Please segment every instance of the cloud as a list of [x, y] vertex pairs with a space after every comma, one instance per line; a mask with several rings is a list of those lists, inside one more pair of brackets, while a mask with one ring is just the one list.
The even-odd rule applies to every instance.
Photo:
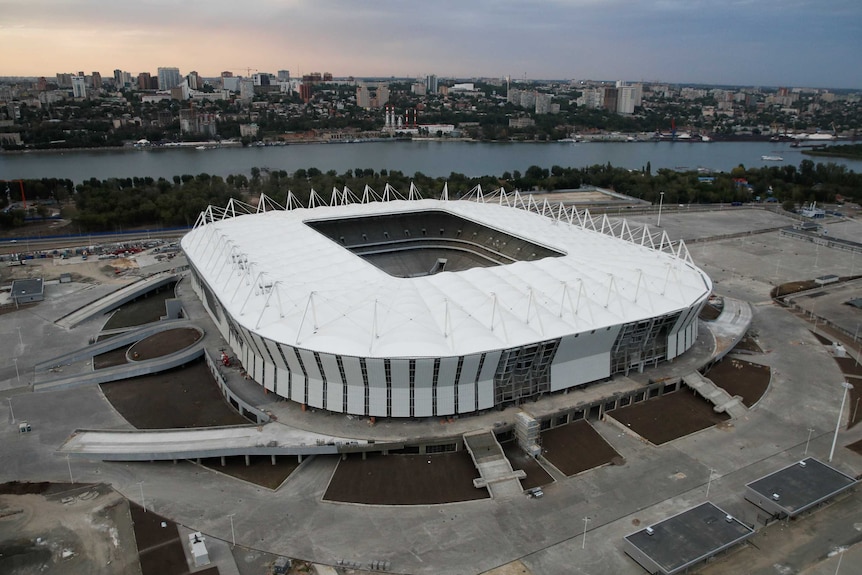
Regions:
[[862, 86], [862, 71], [845, 65], [848, 55], [862, 52], [862, 2], [847, 0], [648, 0], [635, 2], [619, 0], [442, 0], [432, 3], [381, 0], [369, 4], [348, 0], [250, 0], [240, 3], [217, 0], [119, 2], [104, 0], [5, 0], [0, 50], [13, 56], [0, 63], [0, 74], [51, 74], [62, 69], [154, 71], [157, 66], [172, 65], [210, 75], [232, 67], [253, 67], [262, 70], [329, 71], [336, 75], [381, 75], [526, 76], [536, 78], [614, 78], [743, 84]]

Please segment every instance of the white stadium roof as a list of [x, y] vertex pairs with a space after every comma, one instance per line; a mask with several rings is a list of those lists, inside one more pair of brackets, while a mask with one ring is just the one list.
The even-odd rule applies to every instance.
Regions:
[[[693, 264], [683, 243], [670, 243], [665, 233], [630, 227], [627, 222], [532, 202], [528, 196], [501, 191], [483, 195], [479, 188], [466, 200], [391, 199], [388, 188], [382, 199], [367, 190], [361, 201], [348, 191], [333, 193], [332, 205], [327, 205], [312, 191], [312, 208], [294, 207], [290, 196], [286, 210], [264, 197], [257, 208], [232, 201], [226, 209], [209, 208], [181, 243], [193, 266], [235, 320], [259, 335], [300, 348], [336, 354], [366, 357], [429, 357], [458, 356], [533, 343], [576, 333], [583, 333], [680, 311], [707, 297], [712, 287], [708, 276]], [[439, 209], [562, 252], [564, 256], [409, 278], [393, 277], [310, 227], [305, 221], [421, 211]]]

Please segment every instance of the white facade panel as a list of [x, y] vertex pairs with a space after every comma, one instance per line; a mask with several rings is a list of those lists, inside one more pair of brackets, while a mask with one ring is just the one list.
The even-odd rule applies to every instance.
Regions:
[[455, 398], [454, 379], [456, 374], [459, 357], [445, 357], [440, 359], [439, 372], [437, 376], [436, 387], [436, 394], [437, 398], [435, 415], [451, 415], [455, 413]]
[[354, 414], [365, 415], [365, 385], [362, 374], [360, 361], [358, 357], [346, 356], [342, 358], [348, 391], [346, 412]]
[[295, 352], [295, 348], [282, 344], [280, 347], [286, 359], [291, 376], [290, 381], [290, 399], [299, 403], [305, 403], [305, 378], [297, 357]]
[[471, 355], [463, 358], [462, 367], [458, 384], [458, 404], [457, 409], [459, 413], [471, 412], [476, 410], [476, 382], [481, 355]]
[[551, 369], [551, 391], [557, 391], [601, 379], [610, 376], [611, 349], [622, 326], [614, 326], [609, 329], [596, 330], [595, 333], [585, 333], [563, 337], [557, 350]]
[[433, 415], [440, 416], [451, 415], [455, 414], [455, 386], [438, 386], [436, 390], [437, 399], [436, 404], [436, 411]]
[[433, 402], [432, 387], [422, 388], [417, 387], [414, 391], [414, 416], [419, 417], [429, 417], [436, 414], [433, 413]]
[[393, 387], [392, 392], [392, 417], [410, 417], [410, 392], [409, 388], [397, 388]]
[[488, 409], [494, 406], [494, 376], [499, 363], [500, 357], [502, 352], [498, 350], [486, 354], [482, 367], [477, 388], [477, 409]]
[[266, 389], [270, 391], [275, 391], [275, 374], [276, 370], [275, 366], [268, 361], [264, 363], [263, 376], [265, 390]]
[[368, 374], [369, 392], [369, 415], [384, 417], [388, 416], [387, 403], [387, 391], [384, 359], [370, 358], [366, 360], [366, 366]]
[[271, 355], [276, 367], [282, 369], [289, 369], [284, 359], [279, 351], [277, 344], [273, 341], [269, 339], [265, 339], [264, 341]]
[[341, 376], [336, 357], [331, 354], [319, 354], [326, 381], [326, 409], [331, 411], [344, 412], [344, 386]]
[[303, 349], [297, 349], [299, 355], [306, 370], [308, 390], [306, 402], [310, 407], [323, 408], [324, 383], [315, 358], [313, 352]]
[[280, 368], [276, 368], [276, 383], [275, 392], [281, 397], [290, 399], [290, 372]]

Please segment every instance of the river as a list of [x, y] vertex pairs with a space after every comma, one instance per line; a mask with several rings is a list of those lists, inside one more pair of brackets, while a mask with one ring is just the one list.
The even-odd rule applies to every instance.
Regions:
[[[705, 168], [727, 171], [741, 164], [747, 167], [790, 164], [798, 166], [803, 159], [841, 164], [856, 172], [862, 172], [862, 160], [806, 156], [786, 143], [760, 142], [722, 142], [700, 143], [665, 142], [599, 143], [509, 143], [418, 141], [345, 143], [343, 144], [297, 144], [284, 146], [210, 149], [88, 150], [47, 153], [0, 154], [0, 180], [51, 178], [67, 178], [77, 183], [90, 178], [104, 179], [114, 177], [164, 177], [169, 179], [176, 175], [205, 173], [222, 176], [249, 172], [254, 167], [293, 171], [297, 169], [314, 167], [324, 171], [335, 170], [340, 174], [350, 169], [399, 170], [408, 175], [420, 172], [433, 177], [443, 177], [455, 172], [469, 176], [500, 175], [506, 171], [524, 171], [534, 164], [546, 169], [553, 166], [578, 167], [609, 163], [614, 166], [640, 170], [650, 163], [653, 172], [661, 168]], [[765, 155], [782, 157], [783, 161], [765, 161], [760, 158]]]

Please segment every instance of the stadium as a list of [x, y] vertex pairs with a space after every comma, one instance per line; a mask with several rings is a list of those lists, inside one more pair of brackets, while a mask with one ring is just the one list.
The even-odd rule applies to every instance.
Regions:
[[284, 207], [263, 196], [256, 207], [233, 200], [225, 208], [207, 207], [181, 244], [190, 264], [193, 288], [250, 377], [272, 393], [307, 407], [367, 417], [416, 418], [470, 414], [515, 405], [674, 359], [691, 347], [697, 336], [698, 313], [713, 289], [709, 277], [693, 263], [683, 242], [670, 242], [664, 232], [546, 202], [539, 204], [528, 194], [499, 190], [486, 194], [478, 187], [459, 200], [451, 199], [445, 187], [440, 199], [423, 199], [412, 185], [406, 198], [388, 184], [381, 195], [367, 187], [359, 197], [348, 189], [334, 190], [329, 201], [312, 191], [306, 208], [290, 193]]

